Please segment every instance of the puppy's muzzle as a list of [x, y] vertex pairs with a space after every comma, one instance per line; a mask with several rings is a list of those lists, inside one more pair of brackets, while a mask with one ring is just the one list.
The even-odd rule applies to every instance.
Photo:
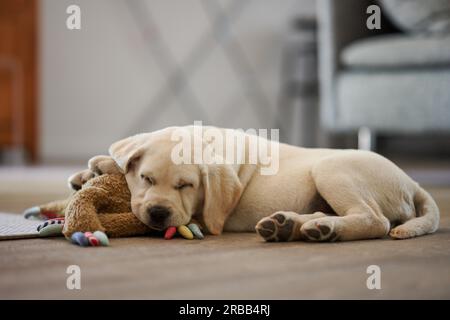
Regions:
[[171, 214], [171, 212], [169, 208], [162, 206], [157, 205], [148, 208], [147, 211], [149, 215], [150, 219], [150, 223], [152, 227], [159, 228], [164, 228], [168, 219]]

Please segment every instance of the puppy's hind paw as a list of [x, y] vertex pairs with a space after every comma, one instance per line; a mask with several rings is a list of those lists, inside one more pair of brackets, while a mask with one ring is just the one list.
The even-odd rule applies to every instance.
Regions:
[[323, 220], [319, 221], [315, 220], [311, 220], [302, 226], [301, 231], [304, 237], [309, 240], [314, 241], [338, 241], [339, 237], [334, 230], [334, 226], [333, 222]]
[[258, 234], [262, 237], [269, 242], [275, 241], [279, 242], [284, 241], [289, 241], [296, 240], [296, 236], [298, 232], [295, 232], [295, 230], [300, 230], [296, 223], [287, 213], [281, 212], [276, 212], [270, 216], [262, 219], [258, 223], [255, 228]]

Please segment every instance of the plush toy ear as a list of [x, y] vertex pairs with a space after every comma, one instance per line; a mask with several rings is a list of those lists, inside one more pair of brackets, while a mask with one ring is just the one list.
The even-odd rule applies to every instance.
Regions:
[[145, 149], [144, 146], [145, 142], [149, 140], [149, 134], [137, 134], [139, 135], [132, 136], [116, 142], [111, 145], [109, 149], [110, 154], [119, 167], [123, 174], [125, 174], [129, 171], [131, 163], [142, 155]]
[[236, 172], [232, 168], [231, 166], [223, 165], [201, 165], [200, 169], [202, 176], [202, 180], [205, 196], [204, 194], [203, 217], [205, 225], [211, 234], [216, 235], [221, 234], [226, 220], [236, 205], [242, 193], [243, 189]]

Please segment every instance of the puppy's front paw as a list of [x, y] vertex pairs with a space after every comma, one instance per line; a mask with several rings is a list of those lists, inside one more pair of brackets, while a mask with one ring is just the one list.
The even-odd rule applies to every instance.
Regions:
[[392, 229], [389, 234], [393, 239], [405, 239], [412, 238], [416, 236], [416, 233], [412, 230], [402, 227], [402, 225]]
[[298, 233], [300, 226], [298, 226], [296, 221], [291, 218], [288, 213], [282, 212], [276, 212], [270, 216], [262, 219], [258, 223], [255, 228], [258, 234], [262, 237], [267, 241], [289, 241], [296, 240]]
[[311, 220], [304, 224], [301, 228], [301, 232], [306, 239], [313, 241], [337, 241], [339, 237], [334, 230], [334, 222], [320, 219], [316, 220]]
[[98, 175], [107, 174], [114, 174], [121, 173], [121, 172], [115, 161], [109, 156], [105, 156], [101, 155], [100, 156], [96, 156], [92, 158], [88, 161], [88, 168], [93, 172]]
[[91, 179], [95, 177], [95, 173], [88, 169], [84, 170], [74, 174], [68, 178], [68, 187], [76, 191], [81, 189], [82, 185], [84, 184]]

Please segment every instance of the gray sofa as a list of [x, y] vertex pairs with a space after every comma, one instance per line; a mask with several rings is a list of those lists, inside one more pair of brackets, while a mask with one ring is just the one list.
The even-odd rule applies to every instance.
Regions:
[[374, 1], [362, 0], [320, 0], [318, 4], [319, 36], [320, 114], [321, 126], [329, 132], [359, 132], [360, 148], [370, 148], [370, 143], [375, 133], [399, 133], [450, 132], [450, 34], [446, 33], [421, 35], [401, 32], [392, 27], [386, 17], [382, 18], [381, 30], [369, 30], [366, 26], [367, 8]]

